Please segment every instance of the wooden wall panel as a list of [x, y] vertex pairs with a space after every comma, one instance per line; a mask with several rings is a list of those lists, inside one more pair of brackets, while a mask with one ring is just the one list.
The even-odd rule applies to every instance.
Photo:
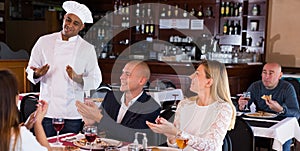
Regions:
[[0, 69], [8, 69], [12, 71], [15, 74], [18, 81], [19, 93], [23, 93], [31, 91], [30, 90], [30, 83], [27, 79], [26, 76], [26, 72], [25, 72], [28, 62], [28, 60], [0, 60]]

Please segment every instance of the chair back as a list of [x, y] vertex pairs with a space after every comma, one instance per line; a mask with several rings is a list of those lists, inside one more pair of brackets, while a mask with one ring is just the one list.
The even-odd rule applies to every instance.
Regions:
[[95, 90], [91, 90], [90, 94], [91, 98], [104, 98], [107, 92], [111, 91], [112, 89], [108, 84], [102, 83], [101, 83], [99, 87]]
[[286, 77], [282, 79], [286, 81], [287, 81], [292, 84], [296, 92], [299, 105], [300, 107], [300, 81], [299, 83], [298, 79], [291, 77]]
[[254, 135], [252, 130], [249, 124], [244, 120], [240, 117], [237, 117], [234, 129], [230, 131], [228, 131], [228, 134], [230, 137], [232, 145], [232, 151], [253, 151], [255, 150], [255, 146]]
[[228, 133], [227, 133], [223, 141], [222, 150], [223, 151], [232, 151], [232, 146], [231, 139]]
[[32, 113], [37, 109], [36, 104], [38, 104], [38, 102], [39, 96], [34, 94], [29, 94], [25, 96], [24, 96], [21, 101], [20, 108], [20, 122], [26, 122], [27, 119], [30, 115]]

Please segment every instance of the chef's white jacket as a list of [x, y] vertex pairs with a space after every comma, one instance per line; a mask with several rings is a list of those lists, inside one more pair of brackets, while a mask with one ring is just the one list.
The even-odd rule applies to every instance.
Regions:
[[[68, 41], [63, 41], [62, 38], [61, 32], [58, 32], [40, 37], [34, 46], [31, 52], [31, 56], [26, 70], [28, 79], [34, 84], [40, 82], [40, 99], [47, 101], [49, 105], [46, 117], [52, 118], [55, 117], [63, 117], [66, 119], [82, 119], [75, 105], [75, 101], [78, 100], [83, 102], [84, 96], [84, 92], [98, 87], [102, 81], [102, 77], [97, 58], [94, 46], [90, 44], [79, 36], [70, 37]], [[77, 74], [83, 74], [83, 85], [76, 82], [70, 79], [66, 71], [66, 65], [70, 65]], [[42, 66], [48, 63], [50, 67], [47, 73], [43, 76], [37, 79], [33, 78], [34, 71], [30, 67], [32, 66], [37, 68]]]

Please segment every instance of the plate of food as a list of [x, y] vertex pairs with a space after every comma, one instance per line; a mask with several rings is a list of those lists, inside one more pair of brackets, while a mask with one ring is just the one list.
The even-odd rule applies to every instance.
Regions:
[[[110, 139], [104, 138], [97, 138], [94, 142], [92, 149], [95, 150], [103, 150], [104, 148], [113, 146], [114, 147], [120, 147], [122, 146], [122, 142], [117, 140]], [[91, 149], [91, 145], [89, 144], [85, 138], [81, 139], [77, 141], [74, 141], [73, 143], [74, 145], [79, 147], [83, 149]]]
[[259, 111], [258, 112], [250, 113], [245, 113], [244, 115], [251, 117], [264, 118], [273, 118], [277, 116], [277, 114], [267, 112]]

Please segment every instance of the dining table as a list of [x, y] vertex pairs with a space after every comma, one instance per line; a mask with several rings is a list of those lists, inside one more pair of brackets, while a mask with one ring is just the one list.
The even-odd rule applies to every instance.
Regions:
[[[62, 143], [59, 145], [55, 145], [56, 139], [57, 141], [57, 136], [48, 137], [48, 142], [49, 142], [52, 149], [52, 151], [85, 151], [89, 150], [89, 148], [85, 146], [78, 145], [76, 142], [85, 138], [85, 137], [83, 134], [79, 133], [80, 134], [70, 133], [65, 133], [67, 134], [62, 134], [58, 135], [59, 139], [59, 141]], [[112, 142], [113, 145], [115, 150], [111, 150], [109, 151], [114, 151], [116, 150], [121, 151], [128, 151], [128, 146], [133, 143], [131, 142], [124, 142], [107, 138], [99, 138], [102, 139], [102, 140]], [[180, 149], [176, 148], [160, 146], [148, 146], [147, 150], [148, 149], [150, 150], [169, 151], [181, 151]], [[93, 151], [97, 151], [106, 150], [102, 148], [101, 149], [97, 148], [99, 149], [95, 148], [97, 149], [93, 149]], [[141, 144], [137, 145], [141, 148], [142, 146]]]
[[240, 116], [249, 124], [252, 130], [255, 137], [258, 137], [269, 138], [273, 139], [272, 144], [272, 148], [273, 150], [282, 151], [282, 147], [285, 142], [293, 138], [294, 138], [298, 141], [300, 141], [300, 129], [299, 124], [296, 118], [294, 117], [289, 117], [277, 116], [277, 115], [273, 117], [259, 117], [247, 116], [247, 114], [241, 114]]

